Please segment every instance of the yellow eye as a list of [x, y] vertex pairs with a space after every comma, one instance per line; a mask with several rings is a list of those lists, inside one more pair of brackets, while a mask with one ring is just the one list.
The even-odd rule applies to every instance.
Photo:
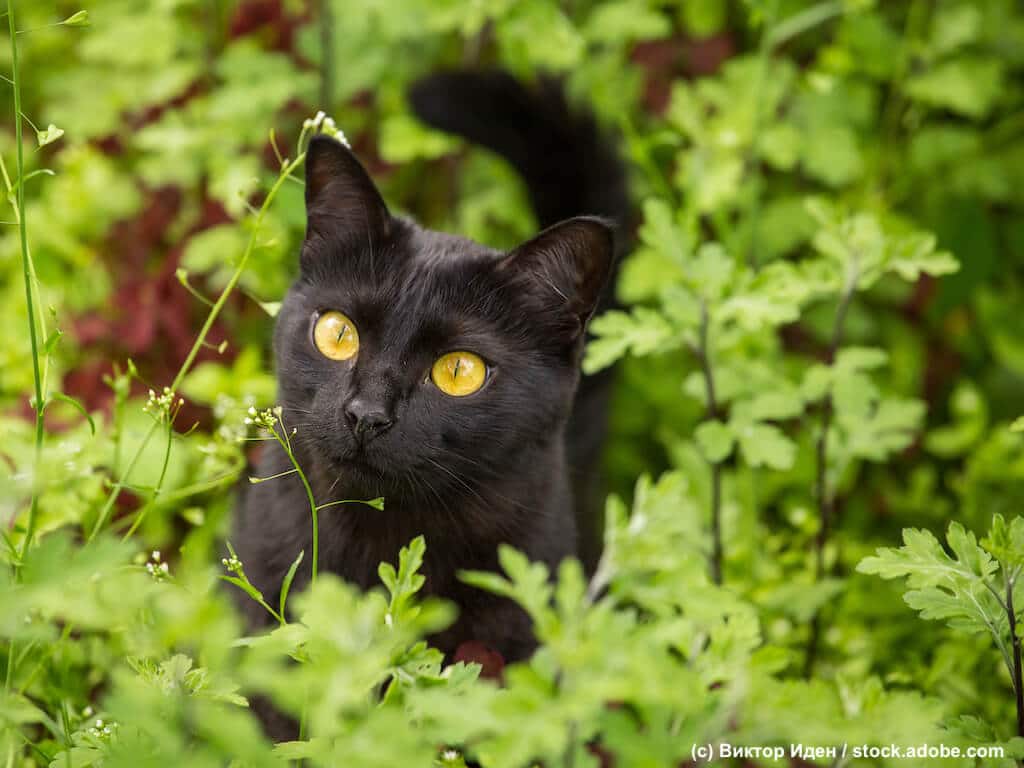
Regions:
[[314, 341], [318, 350], [327, 358], [340, 361], [350, 359], [357, 353], [359, 346], [359, 339], [357, 330], [353, 322], [345, 315], [337, 311], [328, 311], [323, 313], [318, 317], [314, 330]]
[[431, 377], [435, 385], [443, 392], [449, 395], [459, 397], [469, 395], [479, 390], [485, 382], [487, 370], [484, 362], [478, 355], [463, 351], [456, 351], [444, 355], [435, 362], [431, 371]]

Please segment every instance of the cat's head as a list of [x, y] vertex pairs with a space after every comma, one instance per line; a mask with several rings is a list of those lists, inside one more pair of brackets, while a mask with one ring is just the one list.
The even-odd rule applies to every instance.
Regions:
[[283, 302], [275, 338], [281, 403], [302, 455], [315, 463], [318, 476], [339, 477], [338, 491], [386, 496], [440, 498], [492, 484], [525, 455], [542, 450], [561, 434], [575, 391], [586, 323], [607, 280], [613, 259], [612, 234], [606, 223], [596, 218], [576, 218], [551, 227], [510, 252], [497, 251], [460, 237], [427, 230], [406, 219], [392, 216], [366, 171], [347, 148], [330, 138], [313, 138], [306, 159], [307, 235], [301, 251], [300, 276]]

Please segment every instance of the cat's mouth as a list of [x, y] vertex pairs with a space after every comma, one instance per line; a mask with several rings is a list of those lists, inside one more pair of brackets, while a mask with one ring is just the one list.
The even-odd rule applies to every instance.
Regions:
[[372, 498], [388, 493], [392, 484], [389, 479], [389, 474], [385, 469], [368, 457], [364, 451], [354, 450], [336, 458], [335, 463], [335, 468], [339, 476], [338, 489], [344, 487], [346, 494], [352, 497], [362, 494], [367, 498]]

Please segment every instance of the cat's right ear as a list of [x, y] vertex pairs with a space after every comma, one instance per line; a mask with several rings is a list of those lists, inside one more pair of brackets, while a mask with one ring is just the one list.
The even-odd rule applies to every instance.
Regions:
[[307, 237], [314, 235], [324, 238], [343, 238], [372, 244], [387, 237], [391, 218], [383, 199], [367, 172], [349, 148], [329, 136], [317, 135], [310, 140], [305, 161], [306, 172], [305, 195], [307, 218]]

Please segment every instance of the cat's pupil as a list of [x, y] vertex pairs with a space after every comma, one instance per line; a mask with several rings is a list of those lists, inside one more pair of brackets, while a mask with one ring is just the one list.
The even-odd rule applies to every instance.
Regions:
[[457, 358], [455, 362], [454, 368], [452, 374], [453, 380], [457, 378], [460, 366], [462, 361], [461, 358]]
[[338, 335], [335, 342], [340, 343], [346, 333], [348, 329], [348, 325], [344, 324], [341, 329]]

